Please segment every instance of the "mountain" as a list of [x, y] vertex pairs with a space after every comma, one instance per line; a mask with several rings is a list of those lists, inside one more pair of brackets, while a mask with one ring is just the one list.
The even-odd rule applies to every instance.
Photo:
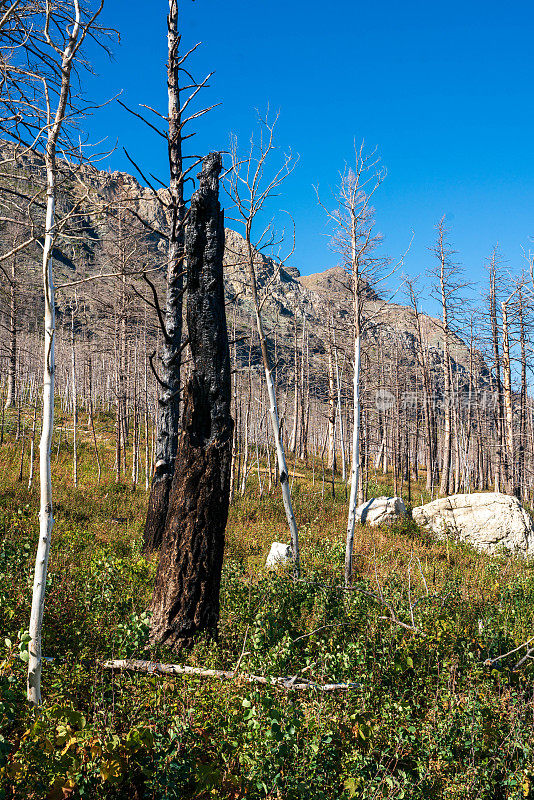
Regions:
[[[66, 162], [60, 162], [58, 218], [68, 220], [54, 250], [54, 274], [57, 285], [78, 283], [77, 294], [84, 297], [86, 335], [95, 340], [106, 335], [102, 321], [113, 315], [127, 315], [129, 323], [141, 324], [147, 312], [149, 319], [149, 337], [157, 339], [157, 322], [153, 309], [140, 301], [139, 290], [150, 299], [150, 293], [137, 276], [135, 293], [115, 278], [86, 280], [90, 277], [124, 271], [138, 274], [146, 269], [163, 299], [166, 258], [166, 213], [153, 191], [141, 185], [134, 176], [124, 172], [106, 172], [89, 165], [75, 170]], [[281, 384], [292, 385], [295, 333], [300, 348], [305, 324], [310, 376], [320, 395], [325, 396], [327, 355], [329, 344], [329, 319], [343, 360], [351, 358], [351, 327], [352, 301], [349, 278], [341, 267], [335, 267], [313, 275], [302, 276], [296, 267], [278, 266], [265, 254], [255, 253], [259, 291], [269, 296], [263, 307], [264, 325]], [[406, 375], [415, 375], [417, 358], [416, 330], [411, 309], [382, 299], [370, 286], [365, 291], [363, 362], [364, 376], [376, 377], [378, 366], [383, 374], [400, 363]], [[256, 336], [249, 345], [251, 325], [254, 329], [252, 298], [246, 270], [246, 243], [240, 234], [227, 228], [225, 247], [225, 268], [229, 330], [235, 331], [238, 367], [260, 369], [260, 353]], [[20, 157], [15, 165], [5, 168], [0, 191], [7, 203], [14, 192], [31, 191], [37, 195], [31, 211], [34, 225], [42, 227], [44, 203], [38, 192], [43, 183], [43, 161], [40, 155], [31, 151]], [[443, 359], [443, 333], [440, 321], [426, 315], [422, 318], [429, 358], [439, 390]], [[479, 353], [472, 354], [462, 338], [451, 336], [453, 370], [462, 385], [472, 362], [482, 382], [487, 371]], [[38, 321], [40, 304], [39, 249], [37, 243], [25, 255], [27, 288], [32, 297], [27, 310]], [[57, 293], [58, 317], [60, 321], [71, 304], [73, 291], [67, 286]], [[11, 145], [0, 142], [0, 152], [4, 158], [12, 151]], [[3, 238], [8, 240], [13, 227], [3, 222]], [[165, 200], [166, 189], [160, 189], [158, 198]]]
[[[316, 380], [326, 389], [326, 362], [329, 343], [329, 319], [339, 350], [350, 359], [352, 355], [352, 296], [350, 278], [342, 267], [334, 267], [319, 273], [302, 276], [296, 268], [278, 270], [272, 260], [263, 256], [257, 256], [256, 266], [260, 291], [268, 287], [269, 297], [263, 308], [264, 323], [273, 351], [276, 338], [277, 359], [283, 373], [293, 369], [294, 329], [297, 320], [299, 343], [304, 319], [309, 338], [310, 363]], [[363, 369], [372, 371], [372, 361], [383, 366], [399, 359], [405, 373], [416, 374], [418, 345], [413, 309], [383, 299], [369, 286], [364, 292]], [[237, 232], [227, 230], [225, 259], [227, 291], [230, 306], [237, 309], [237, 327], [243, 334], [250, 324], [253, 308], [245, 270], [245, 241]], [[461, 388], [467, 385], [469, 369], [474, 371], [478, 385], [486, 382], [487, 370], [482, 357], [477, 351], [471, 352], [470, 347], [453, 332], [449, 337], [452, 368]], [[422, 324], [428, 358], [437, 392], [442, 384], [443, 356], [443, 327], [441, 321], [423, 313]], [[259, 348], [254, 348], [252, 364], [260, 365]], [[242, 364], [247, 364], [243, 347], [239, 358]]]

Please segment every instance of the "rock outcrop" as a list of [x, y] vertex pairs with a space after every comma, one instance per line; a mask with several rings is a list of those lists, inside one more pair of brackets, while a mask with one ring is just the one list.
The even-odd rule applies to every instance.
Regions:
[[356, 511], [356, 520], [362, 524], [367, 524], [371, 526], [388, 525], [394, 522], [407, 512], [402, 498], [381, 496], [382, 497], [373, 498], [358, 507]]
[[488, 492], [486, 493], [460, 494], [438, 499], [430, 503], [414, 508], [412, 513], [414, 521], [419, 525], [432, 531], [439, 537], [450, 536], [469, 543], [480, 550], [493, 554], [504, 548], [522, 555], [532, 555], [534, 551], [534, 522], [516, 498], [500, 493]]

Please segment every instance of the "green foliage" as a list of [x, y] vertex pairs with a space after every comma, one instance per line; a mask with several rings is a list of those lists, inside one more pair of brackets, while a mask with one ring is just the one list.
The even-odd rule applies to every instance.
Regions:
[[[176, 654], [149, 647], [147, 608], [156, 566], [140, 555], [140, 533], [146, 500], [144, 491], [116, 484], [107, 470], [97, 488], [86, 451], [81, 449], [79, 490], [69, 485], [70, 453], [63, 449], [56, 464], [58, 497], [45, 610], [43, 686], [44, 705], [37, 713], [26, 705], [25, 689], [32, 574], [37, 535], [36, 495], [11, 479], [19, 464], [4, 444], [0, 530], [0, 798], [118, 800], [122, 798], [193, 799], [375, 800], [379, 798], [513, 800], [534, 797], [534, 769], [531, 661], [514, 670], [515, 656], [484, 665], [531, 637], [534, 618], [534, 568], [509, 556], [485, 557], [460, 544], [436, 542], [407, 519], [388, 530], [355, 530], [355, 584], [348, 593], [341, 586], [346, 499], [338, 480], [335, 499], [308, 475], [294, 495], [301, 528], [303, 579], [294, 583], [289, 570], [266, 571], [265, 558], [272, 540], [288, 540], [278, 491], [259, 497], [252, 476], [245, 497], [239, 497], [231, 511], [222, 584], [219, 642], [201, 640], [178, 660], [196, 666], [233, 670], [241, 655], [240, 673], [352, 684], [350, 690], [323, 694], [315, 689], [301, 693], [247, 683], [243, 678], [222, 682], [192, 677], [161, 678], [145, 674], [113, 674], [100, 668], [102, 659], [132, 657], [176, 661]], [[372, 494], [385, 492], [378, 475]]]

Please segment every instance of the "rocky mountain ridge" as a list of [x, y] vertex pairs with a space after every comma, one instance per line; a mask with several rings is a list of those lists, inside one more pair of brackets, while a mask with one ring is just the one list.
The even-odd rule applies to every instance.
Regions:
[[[65, 216], [71, 212], [80, 196], [81, 187], [85, 187], [87, 196], [76, 219], [76, 235], [59, 237], [55, 253], [54, 277], [58, 283], [80, 281], [109, 271], [109, 265], [118, 263], [113, 248], [126, 228], [131, 227], [132, 240], [138, 251], [132, 263], [137, 273], [148, 269], [163, 298], [166, 257], [165, 231], [167, 222], [164, 206], [158, 201], [165, 198], [165, 188], [158, 191], [159, 198], [127, 172], [107, 172], [90, 165], [79, 168], [74, 181], [71, 165], [61, 161], [59, 214]], [[330, 321], [340, 351], [350, 361], [352, 299], [349, 278], [341, 267], [334, 267], [313, 275], [303, 275], [294, 267], [277, 265], [273, 259], [261, 253], [255, 254], [259, 290], [268, 294], [263, 310], [265, 326], [280, 379], [291, 384], [295, 335], [300, 349], [304, 325], [312, 378], [324, 394]], [[372, 372], [374, 363], [383, 367], [385, 361], [400, 358], [404, 368], [415, 375], [417, 357], [416, 330], [411, 309], [396, 303], [388, 303], [369, 288], [365, 300], [364, 366]], [[258, 344], [249, 345], [253, 308], [246, 268], [246, 246], [243, 237], [233, 230], [226, 229], [225, 268], [229, 328], [236, 330], [237, 356], [242, 368], [259, 368], [260, 356]], [[429, 361], [439, 387], [443, 357], [443, 331], [440, 321], [425, 315], [423, 321]], [[30, 150], [12, 168], [13, 182], [23, 176], [37, 185], [42, 183], [43, 158]], [[450, 339], [454, 372], [462, 383], [474, 359], [469, 347], [458, 336]], [[58, 293], [58, 309], [60, 317], [66, 303], [68, 292]], [[485, 367], [480, 356], [475, 354], [476, 372], [483, 376]], [[4, 157], [10, 148], [4, 142], [0, 149]], [[89, 291], [100, 282], [85, 283]], [[5, 175], [0, 193], [6, 191]], [[93, 292], [91, 302], [96, 303], [97, 292]], [[40, 216], [37, 210], [34, 221], [39, 224]], [[132, 315], [141, 311], [135, 307], [135, 298]]]

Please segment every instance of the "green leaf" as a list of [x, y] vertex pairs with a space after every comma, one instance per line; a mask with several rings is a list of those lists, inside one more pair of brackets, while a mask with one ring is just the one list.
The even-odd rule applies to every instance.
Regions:
[[117, 782], [121, 775], [122, 769], [122, 764], [120, 760], [116, 759], [112, 759], [107, 761], [103, 761], [100, 766], [100, 773], [103, 781]]

